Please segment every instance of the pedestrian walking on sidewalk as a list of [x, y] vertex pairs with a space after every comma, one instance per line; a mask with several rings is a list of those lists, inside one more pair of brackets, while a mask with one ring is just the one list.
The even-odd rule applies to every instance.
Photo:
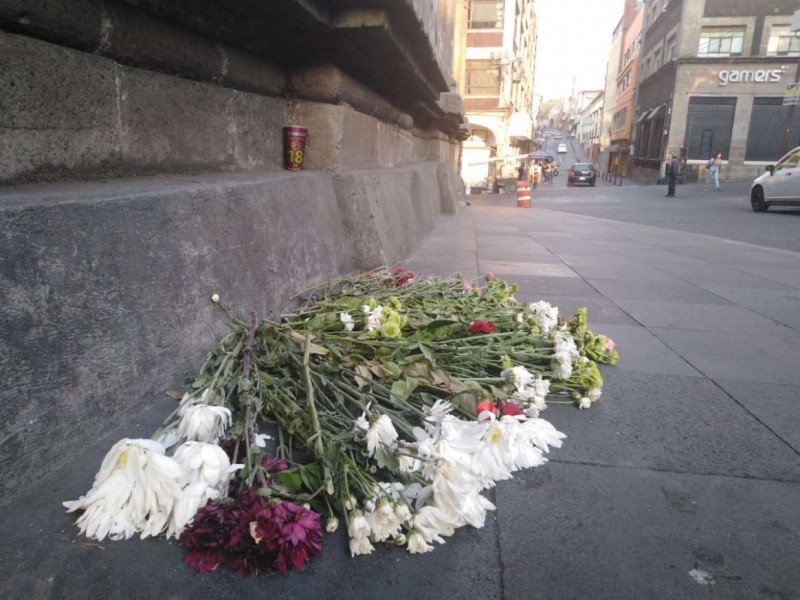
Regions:
[[670, 161], [666, 167], [666, 173], [668, 186], [668, 190], [665, 197], [675, 197], [675, 187], [679, 169], [679, 162], [675, 156], [676, 155], [670, 155]]
[[719, 179], [722, 161], [722, 153], [718, 152], [712, 159], [710, 159], [706, 166], [707, 172], [704, 190], [708, 191], [709, 185], [713, 180], [717, 191], [720, 191]]

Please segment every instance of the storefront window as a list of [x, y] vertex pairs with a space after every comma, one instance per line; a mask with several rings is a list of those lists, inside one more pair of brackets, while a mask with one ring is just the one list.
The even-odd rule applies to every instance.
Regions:
[[730, 145], [736, 102], [736, 97], [690, 97], [687, 113], [686, 146], [688, 159], [707, 159], [720, 151], [725, 158], [729, 155]]
[[698, 52], [698, 56], [703, 57], [718, 57], [737, 56], [741, 55], [744, 37], [744, 28], [703, 28], [700, 35]]
[[[783, 138], [787, 115], [789, 108], [782, 105], [782, 97], [758, 97], [754, 99], [746, 147], [745, 160], [753, 161], [775, 162], [781, 155]], [[796, 110], [790, 129], [788, 144], [788, 149], [800, 145], [800, 111]]]
[[468, 60], [466, 63], [466, 91], [467, 95], [499, 96], [499, 70], [500, 66], [499, 61], [481, 60]]
[[800, 34], [791, 31], [789, 26], [783, 25], [781, 26], [775, 26], [771, 27], [767, 50], [767, 56], [800, 56]]
[[473, 0], [470, 2], [469, 15], [469, 22], [468, 27], [471, 29], [503, 29], [503, 10], [504, 2], [501, 0]]

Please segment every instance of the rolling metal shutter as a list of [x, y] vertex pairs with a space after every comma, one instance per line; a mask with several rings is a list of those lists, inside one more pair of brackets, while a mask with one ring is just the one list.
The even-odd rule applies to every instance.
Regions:
[[[759, 97], [754, 100], [746, 147], [745, 160], [754, 161], [765, 161], [776, 162], [782, 155], [781, 151], [785, 124], [789, 108], [782, 105], [783, 97]], [[789, 135], [787, 151], [800, 145], [800, 110], [796, 106]]]
[[687, 159], [707, 159], [720, 151], [726, 159], [729, 153], [736, 101], [736, 97], [692, 97], [689, 101], [687, 116], [686, 142], [687, 146]]

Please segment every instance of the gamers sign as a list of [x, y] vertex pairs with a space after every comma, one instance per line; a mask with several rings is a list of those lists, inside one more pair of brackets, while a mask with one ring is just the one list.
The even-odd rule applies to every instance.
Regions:
[[721, 70], [718, 74], [719, 86], [725, 86], [731, 83], [746, 83], [750, 82], [759, 83], [775, 83], [781, 81], [782, 76], [787, 70], [787, 66], [783, 66], [777, 69], [738, 70]]

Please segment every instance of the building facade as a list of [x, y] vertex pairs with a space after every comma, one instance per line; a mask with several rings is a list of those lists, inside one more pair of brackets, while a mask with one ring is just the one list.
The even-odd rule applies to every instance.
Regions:
[[599, 91], [595, 92], [584, 92], [586, 98], [594, 97], [589, 102], [581, 111], [579, 115], [577, 127], [577, 139], [584, 151], [591, 161], [597, 163], [600, 155], [600, 137], [603, 118], [603, 104], [604, 96], [602, 92]]
[[530, 151], [532, 142], [534, 101], [533, 88], [536, 40], [535, 0], [470, 0], [466, 5], [466, 41], [464, 71], [459, 81], [459, 90], [464, 100], [465, 111], [470, 125], [470, 137], [464, 142], [461, 173], [468, 186], [489, 178], [515, 177], [516, 172], [515, 161], [497, 161], [499, 157], [518, 155]]
[[[600, 136], [600, 154], [598, 160], [598, 168], [603, 171], [609, 171], [612, 162], [610, 158], [612, 125], [617, 96], [617, 80], [621, 62], [620, 58], [623, 41], [623, 34], [624, 16], [613, 29], [612, 40], [606, 70], [603, 104], [603, 112]], [[636, 0], [626, 0], [628, 2]]]
[[[763, 172], [764, 165], [774, 163], [782, 154], [788, 109], [781, 104], [788, 83], [794, 82], [800, 49], [800, 38], [790, 31], [792, 13], [798, 8], [795, 0], [654, 0], [645, 4], [643, 28], [644, 36], [641, 59], [641, 75], [637, 96], [633, 172], [636, 180], [656, 181], [662, 174], [669, 153], [679, 156], [684, 164], [686, 181], [696, 180], [704, 174], [703, 164], [718, 151], [723, 155], [723, 179], [750, 179]], [[800, 144], [800, 114], [796, 114], [793, 123], [789, 124], [788, 149]]]
[[611, 173], [624, 176], [629, 175], [629, 159], [635, 108], [634, 104], [636, 84], [638, 73], [642, 31], [642, 20], [644, 9], [643, 1], [627, 0], [623, 14], [619, 60], [619, 66], [616, 72], [614, 102], [611, 112], [612, 116], [610, 126], [610, 145], [608, 151], [608, 162], [600, 167]]

